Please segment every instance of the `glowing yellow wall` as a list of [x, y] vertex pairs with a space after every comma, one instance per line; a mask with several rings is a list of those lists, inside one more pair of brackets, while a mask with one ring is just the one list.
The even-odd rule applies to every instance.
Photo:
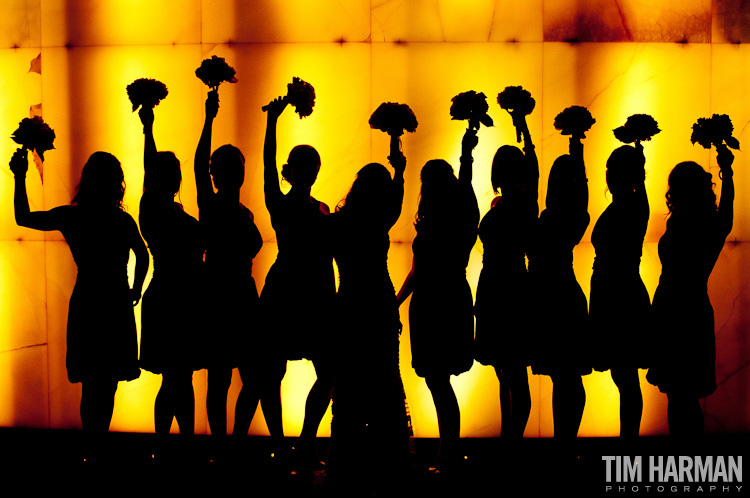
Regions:
[[[571, 104], [588, 106], [597, 121], [586, 142], [586, 160], [590, 180], [592, 225], [608, 203], [602, 168], [610, 151], [618, 145], [611, 131], [633, 113], [651, 113], [664, 131], [646, 145], [648, 194], [652, 209], [641, 272], [652, 295], [661, 270], [655, 245], [665, 228], [664, 194], [668, 170], [680, 160], [695, 160], [717, 172], [710, 153], [689, 143], [690, 127], [696, 118], [716, 113], [730, 113], [743, 146], [750, 117], [750, 50], [740, 43], [750, 39], [749, 8], [738, 1], [532, 0], [413, 1], [327, 0], [318, 1], [154, 0], [5, 0], [0, 18], [0, 136], [8, 137], [33, 105], [42, 104], [43, 117], [57, 131], [56, 150], [48, 152], [43, 186], [34, 170], [27, 176], [31, 209], [45, 209], [69, 202], [85, 159], [96, 150], [112, 151], [123, 163], [129, 187], [124, 202], [136, 216], [142, 177], [142, 127], [126, 99], [125, 86], [140, 76], [159, 79], [169, 87], [169, 97], [156, 108], [156, 138], [159, 149], [173, 150], [184, 164], [181, 200], [190, 214], [197, 215], [192, 160], [202, 121], [205, 87], [192, 73], [203, 58], [219, 54], [237, 69], [238, 84], [221, 86], [221, 109], [214, 128], [214, 147], [231, 142], [243, 148], [248, 169], [241, 200], [253, 210], [266, 243], [254, 265], [259, 287], [275, 256], [275, 238], [262, 199], [261, 157], [265, 118], [259, 107], [282, 92], [294, 75], [314, 84], [318, 100], [312, 117], [302, 120], [289, 113], [279, 123], [279, 156], [282, 160], [294, 144], [310, 143], [320, 151], [324, 163], [313, 194], [333, 207], [345, 195], [357, 170], [368, 161], [385, 161], [388, 140], [366, 124], [371, 112], [382, 101], [404, 101], [412, 107], [420, 123], [417, 133], [403, 137], [408, 164], [403, 215], [391, 232], [390, 271], [397, 287], [409, 270], [421, 165], [430, 158], [444, 158], [456, 165], [464, 124], [449, 120], [450, 98], [470, 88], [488, 94], [496, 127], [482, 130], [475, 156], [475, 190], [484, 214], [493, 197], [489, 179], [489, 163], [498, 146], [516, 141], [509, 117], [494, 104], [494, 96], [507, 85], [524, 85], [539, 102], [529, 122], [542, 167], [542, 200], [550, 164], [568, 145], [552, 126], [554, 115]], [[65, 322], [76, 269], [61, 235], [18, 228], [12, 218], [12, 174], [0, 168], [0, 402], [0, 425], [62, 428], [79, 427], [79, 386], [68, 383], [65, 371]], [[708, 431], [750, 431], [748, 313], [750, 211], [748, 157], [737, 153], [737, 222], [708, 286], [716, 313], [719, 390], [704, 402]], [[500, 430], [498, 386], [492, 370], [476, 363], [470, 372], [453, 379], [463, 414], [463, 437], [496, 436]], [[160, 378], [144, 372], [138, 381], [120, 384], [112, 430], [153, 431], [152, 409]], [[586, 376], [587, 404], [580, 434], [586, 437], [618, 434], [618, 394], [608, 374]], [[437, 423], [428, 389], [411, 369], [406, 304], [402, 309], [401, 367], [416, 436], [437, 436]], [[283, 385], [285, 431], [289, 436], [299, 433], [306, 394], [315, 377], [309, 362], [292, 362]], [[527, 437], [552, 435], [550, 378], [534, 376], [531, 380], [533, 406]], [[666, 433], [666, 398], [643, 380], [645, 400], [642, 434]], [[589, 230], [575, 253], [575, 271], [587, 294], [593, 256]], [[197, 432], [206, 433], [205, 372], [195, 373]], [[481, 268], [481, 243], [476, 244], [467, 274], [474, 288]], [[8, 161], [16, 145], [9, 138], [0, 140], [0, 162]], [[231, 415], [240, 383], [236, 375], [228, 402]], [[266, 433], [265, 423], [256, 417], [250, 432]], [[42, 73], [28, 70], [41, 53]], [[319, 434], [330, 433], [326, 417]]]

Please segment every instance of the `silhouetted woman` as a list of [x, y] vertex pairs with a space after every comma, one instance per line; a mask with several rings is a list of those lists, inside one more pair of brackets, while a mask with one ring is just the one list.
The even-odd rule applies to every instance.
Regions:
[[[67, 327], [67, 371], [70, 382], [83, 384], [80, 411], [84, 431], [91, 433], [107, 432], [111, 421], [118, 382], [132, 380], [139, 376], [137, 338], [133, 306], [138, 303], [149, 262], [148, 252], [135, 222], [122, 208], [125, 186], [123, 172], [119, 161], [110, 153], [98, 152], [91, 155], [83, 168], [79, 185], [70, 206], [60, 206], [47, 211], [30, 212], [25, 183], [28, 164], [26, 150], [17, 149], [9, 164], [15, 176], [14, 216], [18, 225], [43, 231], [60, 230], [65, 238], [78, 269], [76, 281], [70, 300]], [[136, 262], [133, 288], [129, 287], [127, 266], [131, 249], [135, 253]]]
[[524, 151], [509, 145], [500, 147], [494, 156], [491, 173], [492, 188], [503, 195], [494, 199], [490, 210], [483, 218], [479, 226], [479, 234], [484, 249], [482, 270], [479, 278], [475, 308], [476, 322], [475, 357], [481, 364], [494, 366], [500, 385], [500, 398], [502, 418], [501, 437], [522, 438], [528, 421], [531, 405], [527, 369], [529, 365], [529, 346], [526, 342], [528, 325], [532, 309], [526, 261], [529, 240], [539, 214], [538, 199], [539, 168], [534, 146], [523, 114], [514, 119], [524, 140]]
[[675, 166], [668, 178], [667, 206], [670, 212], [666, 230], [659, 242], [659, 253], [663, 271], [652, 303], [655, 317], [656, 355], [646, 378], [668, 396], [668, 415], [670, 434], [677, 436], [702, 435], [704, 419], [699, 399], [709, 395], [716, 390], [714, 316], [707, 290], [707, 281], [733, 225], [734, 188], [732, 166], [734, 155], [724, 146], [719, 146], [716, 160], [721, 170], [721, 197], [717, 208], [711, 175], [695, 162], [684, 162]]
[[[264, 147], [264, 185], [265, 201], [277, 239], [278, 251], [276, 260], [268, 272], [261, 295], [266, 335], [274, 338], [269, 348], [274, 357], [265, 374], [267, 390], [278, 398], [287, 360], [299, 360], [305, 358], [311, 360], [316, 371], [317, 379], [307, 398], [303, 428], [296, 446], [302, 464], [308, 465], [316, 455], [314, 444], [319, 424], [330, 402], [333, 385], [327, 336], [330, 332], [324, 323], [330, 312], [330, 304], [335, 292], [332, 258], [321, 241], [322, 221], [329, 212], [328, 205], [311, 197], [311, 189], [317, 177], [321, 164], [319, 153], [310, 145], [298, 145], [291, 150], [287, 162], [281, 169], [281, 177], [291, 185], [291, 189], [286, 195], [281, 192], [276, 160], [276, 136], [277, 120], [287, 105], [286, 99], [278, 98], [267, 105], [267, 126]], [[251, 406], [236, 417], [235, 432], [246, 433], [257, 402], [256, 395]]]
[[155, 401], [154, 412], [156, 434], [168, 434], [173, 420], [177, 420], [181, 434], [194, 434], [195, 404], [192, 380], [193, 371], [201, 368], [198, 352], [199, 343], [198, 334], [202, 330], [200, 316], [202, 302], [200, 298], [204, 245], [198, 221], [185, 212], [181, 204], [175, 201], [182, 179], [179, 161], [172, 152], [157, 152], [153, 132], [154, 115], [153, 108], [143, 107], [139, 113], [144, 127], [145, 142], [144, 151], [144, 184], [139, 216], [140, 227], [154, 259], [154, 273], [143, 298], [142, 308], [140, 365], [143, 369], [162, 376], [162, 384]]
[[599, 371], [610, 370], [612, 378], [620, 393], [620, 437], [638, 437], [643, 406], [638, 369], [648, 367], [645, 356], [650, 338], [648, 334], [650, 299], [639, 272], [642, 247], [648, 223], [649, 207], [645, 186], [645, 159], [640, 142], [635, 147], [626, 145], [614, 150], [607, 161], [606, 181], [613, 200], [599, 218], [594, 227], [591, 238], [595, 251], [590, 297], [590, 313], [592, 332], [597, 348], [594, 366]]
[[388, 270], [389, 231], [400, 216], [403, 201], [405, 157], [393, 146], [389, 160], [394, 168], [393, 178], [382, 164], [374, 163], [366, 165], [359, 172], [347, 196], [327, 219], [333, 252], [339, 271], [339, 288], [335, 300], [336, 331], [335, 384], [333, 395], [333, 415], [329, 474], [340, 487], [381, 485], [380, 491], [393, 493], [410, 471], [410, 429], [399, 365], [399, 344], [400, 324], [395, 292]]
[[418, 375], [424, 378], [435, 402], [440, 433], [440, 448], [437, 467], [447, 471], [458, 460], [457, 448], [460, 436], [460, 414], [458, 402], [450, 382], [450, 375], [458, 375], [469, 370], [473, 363], [474, 318], [472, 294], [465, 273], [470, 253], [476, 241], [479, 212], [476, 198], [471, 184], [473, 159], [471, 153], [477, 142], [476, 130], [468, 129], [463, 137], [459, 176], [455, 176], [452, 167], [445, 160], [429, 160], [421, 171], [422, 186], [415, 226], [417, 233], [413, 243], [413, 266], [398, 295], [399, 305], [412, 293], [409, 312], [412, 358], [412, 365]]
[[585, 393], [581, 376], [592, 371], [587, 348], [589, 337], [587, 301], [573, 271], [573, 249], [580, 241], [590, 221], [588, 210], [588, 188], [583, 156], [583, 146], [579, 137], [570, 137], [570, 154], [557, 157], [550, 170], [545, 208], [540, 215], [528, 252], [532, 292], [537, 296], [533, 313], [536, 323], [532, 368], [534, 374], [550, 375], [553, 383], [553, 403], [554, 436], [558, 438], [575, 438], [579, 429], [585, 403]]
[[[240, 150], [232, 145], [222, 145], [211, 154], [212, 124], [219, 108], [217, 91], [210, 91], [206, 101], [206, 118], [195, 156], [195, 174], [200, 223], [206, 236], [207, 304], [207, 337], [206, 352], [208, 356], [207, 395], [207, 414], [211, 433], [220, 438], [226, 437], [227, 411], [227, 395], [231, 382], [233, 368], [238, 366], [248, 352], [257, 350], [252, 342], [258, 332], [258, 293], [252, 274], [252, 261], [262, 247], [262, 238], [255, 224], [252, 212], [240, 202], [240, 189], [244, 182], [245, 160]], [[273, 413], [269, 406], [266, 417]], [[280, 420], [280, 402], [278, 402], [278, 416]]]

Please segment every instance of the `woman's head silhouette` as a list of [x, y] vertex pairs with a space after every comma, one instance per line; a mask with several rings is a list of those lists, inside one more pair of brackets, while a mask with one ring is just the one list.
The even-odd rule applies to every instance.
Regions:
[[297, 145], [291, 150], [286, 164], [283, 165], [281, 172], [283, 178], [294, 187], [304, 190], [310, 189], [316, 180], [321, 166], [321, 159], [316, 149], [309, 145]]
[[227, 144], [216, 149], [211, 156], [210, 161], [210, 172], [214, 182], [215, 187], [220, 191], [227, 190], [238, 190], [244, 184], [245, 170], [245, 157], [237, 147]]
[[151, 186], [156, 193], [166, 196], [172, 197], [179, 191], [182, 178], [181, 173], [180, 162], [173, 152], [167, 151], [156, 153], [154, 161], [154, 165], [150, 173], [152, 182]]
[[688, 161], [677, 164], [673, 169], [668, 178], [668, 190], [666, 194], [667, 206], [671, 214], [680, 213], [710, 214], [717, 211], [716, 197], [712, 175], [695, 162]]
[[626, 195], [635, 191], [639, 185], [642, 185], [645, 177], [645, 159], [641, 150], [628, 145], [623, 145], [612, 152], [607, 161], [606, 179], [608, 189], [616, 198], [622, 194]]
[[370, 163], [360, 169], [346, 197], [338, 205], [337, 210], [355, 210], [361, 212], [371, 211], [374, 212], [381, 209], [382, 197], [388, 193], [391, 186], [391, 176], [386, 167], [378, 163]]
[[504, 196], [511, 196], [521, 190], [523, 186], [524, 153], [517, 147], [509, 145], [504, 145], [498, 149], [493, 159], [491, 171], [491, 181], [494, 192], [501, 191]]

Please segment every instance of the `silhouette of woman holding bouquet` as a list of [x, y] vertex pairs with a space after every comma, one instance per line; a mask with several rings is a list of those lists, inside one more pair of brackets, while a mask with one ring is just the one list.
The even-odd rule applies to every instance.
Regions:
[[[281, 172], [282, 178], [291, 184], [291, 190], [285, 195], [281, 192], [276, 163], [276, 134], [277, 120], [287, 106], [289, 100], [279, 97], [265, 107], [267, 114], [267, 127], [264, 148], [264, 185], [265, 201], [278, 241], [278, 255], [267, 276], [261, 296], [266, 334], [274, 337], [270, 346], [276, 364], [269, 380], [269, 389], [273, 388], [278, 396], [287, 360], [310, 359], [315, 367], [317, 379], [308, 395], [302, 432], [296, 445], [301, 465], [309, 465], [317, 457], [314, 444], [319, 424], [330, 402], [333, 383], [330, 361], [329, 328], [325, 324], [335, 290], [332, 257], [321, 241], [322, 223], [329, 210], [328, 205], [311, 197], [311, 189], [317, 177], [321, 163], [317, 150], [308, 145], [299, 145], [293, 148]], [[247, 430], [244, 425], [239, 429], [242, 418], [237, 416], [235, 431]]]
[[[17, 225], [44, 231], [60, 230], [65, 238], [78, 269], [76, 281], [70, 300], [67, 327], [67, 371], [70, 382], [83, 384], [80, 411], [83, 430], [93, 434], [108, 432], [113, 412], [115, 394], [119, 381], [129, 381], [139, 377], [137, 338], [133, 306], [139, 302], [149, 263], [148, 252], [135, 222], [122, 208], [125, 186], [123, 172], [119, 161], [107, 152], [96, 152], [90, 156], [83, 169], [76, 193], [70, 206], [60, 206], [47, 211], [30, 211], [25, 183], [28, 162], [26, 149], [17, 149], [10, 162], [10, 168], [15, 176], [14, 208]], [[131, 249], [135, 253], [136, 261], [133, 288], [129, 287], [127, 266]]]
[[184, 211], [182, 205], [173, 199], [180, 188], [182, 178], [179, 161], [172, 152], [157, 152], [153, 133], [154, 115], [153, 108], [145, 106], [139, 111], [145, 136], [144, 159], [144, 184], [139, 217], [142, 232], [154, 259], [154, 274], [143, 298], [142, 309], [140, 366], [146, 370], [162, 376], [162, 384], [156, 398], [154, 410], [156, 434], [168, 434], [173, 420], [177, 420], [181, 434], [194, 434], [195, 404], [192, 380], [193, 371], [202, 368], [198, 352], [199, 342], [198, 334], [203, 331], [200, 312], [202, 304], [201, 298], [204, 244], [198, 221]]
[[398, 137], [392, 137], [389, 160], [394, 169], [393, 179], [383, 164], [371, 163], [360, 170], [346, 197], [326, 220], [335, 259], [339, 270], [340, 284], [335, 300], [336, 332], [335, 380], [329, 474], [340, 489], [379, 484], [381, 491], [393, 493], [411, 471], [410, 429], [399, 365], [399, 344], [400, 324], [395, 292], [388, 270], [389, 231], [399, 218], [403, 204], [405, 158], [398, 148]]
[[477, 143], [477, 130], [471, 127], [465, 132], [462, 142], [459, 176], [455, 176], [452, 167], [444, 160], [427, 161], [421, 172], [422, 188], [415, 226], [417, 235], [413, 243], [413, 266], [397, 296], [399, 305], [412, 293], [409, 311], [412, 357], [412, 365], [419, 376], [424, 377], [436, 407], [441, 440], [437, 468], [447, 472], [457, 463], [460, 432], [460, 410], [450, 380], [450, 375], [458, 375], [469, 370], [473, 363], [474, 320], [472, 295], [465, 273], [470, 253], [476, 241], [479, 212], [476, 198], [472, 186], [472, 151]]
[[701, 435], [703, 431], [704, 417], [699, 400], [716, 390], [714, 316], [707, 290], [707, 281], [733, 225], [734, 187], [732, 165], [734, 157], [726, 145], [720, 143], [717, 147], [717, 162], [722, 180], [720, 201], [717, 207], [711, 174], [694, 162], [683, 162], [675, 166], [668, 178], [667, 205], [670, 212], [666, 230], [659, 242], [659, 254], [662, 265], [662, 273], [652, 302], [655, 321], [656, 354], [646, 379], [668, 395], [668, 417], [670, 434], [681, 437]]
[[613, 200], [596, 222], [591, 238], [596, 253], [591, 281], [590, 312], [592, 330], [598, 346], [594, 367], [601, 372], [610, 369], [612, 378], [620, 393], [620, 437], [638, 437], [643, 406], [638, 369], [648, 367], [644, 352], [650, 339], [648, 332], [650, 299], [639, 273], [640, 259], [649, 216], [649, 206], [645, 186], [645, 159], [640, 141], [634, 146], [624, 145], [614, 150], [607, 161], [606, 181]]
[[[209, 322], [207, 326], [207, 413], [211, 433], [220, 439], [226, 436], [227, 412], [227, 396], [233, 369], [243, 361], [247, 351], [254, 350], [253, 341], [259, 328], [258, 317], [258, 294], [252, 274], [252, 261], [262, 247], [262, 238], [255, 224], [252, 212], [240, 202], [240, 189], [244, 182], [245, 160], [240, 150], [232, 145], [223, 145], [211, 153], [212, 124], [219, 107], [217, 90], [211, 90], [206, 99], [206, 118], [195, 156], [195, 174], [200, 223], [206, 236], [206, 250], [205, 261], [207, 273], [206, 300]], [[268, 423], [272, 433], [277, 436], [281, 418], [280, 402], [278, 398], [273, 405], [263, 409], [267, 420], [278, 420], [278, 424]]]
[[513, 121], [524, 141], [523, 152], [515, 146], [505, 145], [498, 149], [492, 162], [491, 179], [494, 191], [503, 195], [494, 199], [490, 210], [483, 218], [479, 226], [479, 236], [484, 246], [483, 265], [478, 284], [475, 308], [476, 322], [475, 358], [481, 363], [494, 366], [500, 385], [500, 400], [502, 417], [501, 438], [522, 438], [529, 416], [531, 405], [527, 369], [529, 365], [529, 346], [524, 340], [532, 309], [526, 261], [529, 240], [539, 214], [538, 199], [539, 166], [524, 114], [517, 114]]
[[529, 260], [529, 272], [532, 279], [533, 291], [537, 297], [537, 307], [534, 311], [536, 322], [535, 349], [532, 353], [532, 370], [534, 374], [549, 375], [553, 383], [553, 405], [554, 437], [566, 439], [575, 438], [579, 428], [585, 403], [585, 392], [581, 376], [592, 372], [586, 348], [589, 339], [587, 301], [573, 271], [573, 249], [580, 241], [590, 221], [588, 210], [588, 190], [581, 135], [571, 135], [569, 142], [570, 154], [557, 157], [550, 170], [545, 208], [540, 215], [528, 252]]

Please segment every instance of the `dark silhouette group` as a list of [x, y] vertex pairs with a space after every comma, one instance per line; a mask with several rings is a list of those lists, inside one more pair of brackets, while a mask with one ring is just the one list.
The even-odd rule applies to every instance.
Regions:
[[[194, 434], [195, 405], [192, 372], [207, 368], [207, 416], [213, 438], [227, 438], [227, 395], [235, 367], [243, 383], [236, 406], [233, 436], [245, 437], [259, 402], [272, 438], [281, 452], [284, 436], [280, 388], [288, 360], [310, 359], [318, 377], [307, 398], [303, 430], [295, 446], [299, 469], [307, 473], [320, 463], [314, 439], [331, 399], [334, 411], [327, 473], [344, 487], [376, 479], [386, 490], [412, 471], [411, 425], [399, 367], [400, 305], [412, 296], [408, 310], [413, 368], [430, 389], [439, 421], [440, 447], [435, 469], [447, 474], [459, 463], [460, 409], [450, 378], [469, 370], [475, 359], [494, 368], [500, 384], [501, 439], [522, 439], [532, 409], [527, 370], [552, 378], [554, 437], [569, 440], [577, 436], [586, 400], [582, 377], [594, 371], [609, 371], [620, 393], [621, 437], [638, 437], [643, 407], [638, 368], [649, 368], [648, 380], [667, 395], [670, 434], [691, 436], [703, 432], [703, 414], [698, 400], [716, 390], [714, 322], [706, 284], [733, 224], [732, 152], [725, 146], [717, 147], [722, 192], [718, 205], [711, 174], [694, 162], [679, 163], [669, 175], [667, 228], [658, 245], [663, 270], [652, 304], [638, 270], [649, 217], [644, 151], [640, 141], [614, 149], [606, 164], [607, 188], [613, 200], [595, 223], [590, 240], [596, 250], [589, 303], [573, 272], [573, 251], [591, 222], [582, 133], [569, 136], [569, 153], [555, 159], [550, 171], [544, 211], [539, 212], [539, 165], [524, 113], [510, 112], [522, 147], [503, 145], [492, 160], [491, 182], [497, 196], [482, 220], [472, 185], [473, 151], [478, 142], [478, 128], [470, 125], [463, 136], [458, 177], [445, 159], [430, 160], [423, 166], [411, 270], [397, 293], [388, 271], [389, 232], [403, 211], [405, 158], [397, 136], [392, 136], [388, 161], [394, 174], [380, 162], [364, 165], [334, 212], [310, 194], [322, 164], [318, 152], [309, 145], [294, 146], [279, 173], [275, 127], [289, 101], [281, 96], [268, 104], [263, 158], [265, 200], [279, 251], [259, 296], [252, 272], [253, 260], [264, 244], [251, 211], [240, 202], [246, 162], [240, 149], [228, 143], [211, 152], [212, 125], [220, 107], [216, 88], [205, 99], [205, 121], [194, 160], [199, 218], [192, 218], [175, 199], [181, 184], [180, 162], [172, 152], [159, 152], [154, 141], [154, 108], [139, 111], [144, 133], [144, 178], [138, 225], [123, 209], [123, 168], [113, 155], [97, 151], [86, 161], [72, 205], [31, 213], [26, 193], [27, 151], [18, 149], [9, 163], [15, 178], [15, 218], [22, 227], [63, 232], [79, 271], [68, 309], [67, 369], [70, 382], [82, 382], [81, 419], [86, 433], [108, 431], [118, 382], [138, 378], [140, 367], [163, 377], [154, 408], [155, 432], [167, 435], [175, 418], [182, 436]], [[478, 236], [484, 246], [483, 265], [474, 302], [465, 271]], [[151, 250], [154, 274], [142, 299], [142, 345], [138, 353], [133, 306], [140, 300]], [[134, 285], [129, 287], [127, 265], [131, 249], [136, 257]], [[339, 274], [338, 289], [334, 277], [334, 260]], [[284, 195], [281, 181], [292, 186]]]

